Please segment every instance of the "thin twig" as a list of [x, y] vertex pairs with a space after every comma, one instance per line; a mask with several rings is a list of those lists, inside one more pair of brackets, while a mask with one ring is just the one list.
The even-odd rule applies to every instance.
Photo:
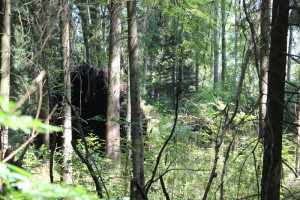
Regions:
[[175, 132], [175, 129], [177, 124], [178, 116], [179, 101], [181, 94], [181, 90], [180, 92], [178, 89], [176, 98], [177, 96], [175, 111], [175, 116], [174, 123], [173, 127], [169, 136], [163, 145], [163, 146], [160, 151], [157, 157], [155, 166], [153, 170], [152, 175], [150, 179], [145, 186], [146, 195], [148, 193], [150, 188], [153, 183], [154, 178], [156, 174], [160, 160], [165, 149], [169, 142], [173, 136]]
[[168, 192], [166, 190], [165, 185], [163, 180], [163, 176], [159, 176], [160, 178], [160, 180], [163, 192], [167, 200], [171, 200], [170, 199]]
[[46, 72], [45, 70], [42, 70], [39, 75], [38, 75], [34, 81], [34, 82], [26, 93], [22, 98], [15, 106], [11, 111], [12, 114], [14, 112], [21, 107], [28, 98], [32, 92], [34, 92], [36, 89], [36, 84], [40, 82], [43, 78], [45, 76]]

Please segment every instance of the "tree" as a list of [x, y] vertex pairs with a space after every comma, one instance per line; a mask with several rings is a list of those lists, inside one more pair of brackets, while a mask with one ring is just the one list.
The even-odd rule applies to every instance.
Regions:
[[260, 95], [259, 116], [259, 136], [263, 138], [263, 133], [265, 124], [266, 108], [267, 99], [268, 75], [267, 73], [268, 69], [269, 57], [268, 59], [269, 45], [269, 41], [268, 37], [270, 30], [269, 23], [270, 25], [270, 16], [269, 11], [270, 1], [268, 0], [262, 0], [261, 7], [261, 29], [260, 50], [260, 80], [259, 78], [260, 84]]
[[79, 15], [81, 19], [81, 22], [83, 37], [85, 49], [85, 53], [86, 57], [85, 58], [86, 62], [90, 63], [90, 53], [89, 36], [89, 31], [88, 33], [89, 27], [89, 17], [88, 8], [86, 2], [86, 1], [81, 0], [79, 1], [75, 1], [76, 5], [79, 10]]
[[72, 139], [72, 132], [71, 109], [71, 89], [70, 66], [70, 59], [69, 24], [69, 10], [70, 4], [69, 6], [68, 0], [60, 0], [60, 5], [61, 13], [60, 18], [61, 40], [62, 67], [63, 73], [63, 83], [64, 87], [63, 98], [63, 111], [64, 109], [63, 116], [63, 142], [62, 146], [63, 150], [63, 163], [62, 161], [63, 168], [63, 172], [62, 181], [67, 184], [72, 185], [72, 147], [71, 143]]
[[263, 200], [268, 199], [273, 200], [280, 199], [280, 186], [282, 162], [281, 154], [282, 148], [283, 115], [284, 106], [284, 102], [286, 62], [286, 54], [288, 23], [289, 0], [273, 0], [272, 23], [271, 33], [270, 54], [270, 63], [268, 77], [268, 90], [267, 103], [266, 126], [264, 138], [264, 147], [263, 168], [261, 186], [261, 197]]
[[219, 20], [218, 17], [219, 13], [218, 8], [218, 0], [216, 0], [215, 3], [215, 21], [214, 35], [213, 40], [214, 62], [214, 89], [216, 89], [218, 88], [219, 72], [219, 37], [218, 28], [219, 30], [218, 21]]
[[[2, 106], [3, 111], [8, 111], [8, 105], [10, 93], [10, 61], [11, 49], [10, 45], [11, 37], [11, 27], [10, 29], [11, 23], [10, 24], [11, 18], [11, 13], [10, 0], [1, 0], [1, 25], [3, 26], [0, 27], [1, 33], [1, 74], [0, 93], [4, 98], [4, 102], [5, 102]], [[8, 147], [8, 127], [4, 126], [4, 128], [2, 125], [1, 130], [1, 145], [0, 145], [2, 152], [5, 152]]]
[[227, 65], [226, 52], [226, 37], [225, 39], [226, 33], [225, 27], [226, 25], [225, 21], [226, 23], [225, 13], [226, 9], [225, 0], [222, 0], [221, 3], [221, 8], [222, 24], [222, 70], [221, 74], [222, 82], [223, 86], [225, 82], [226, 70]]
[[[295, 162], [297, 176], [300, 176], [300, 151], [299, 153], [300, 149], [299, 147], [300, 145], [300, 90], [298, 90], [298, 107], [297, 120], [298, 118], [297, 122], [298, 126], [297, 127], [296, 144], [295, 147], [296, 145], [296, 152], [295, 154], [296, 158], [295, 160], [296, 164]], [[299, 87], [300, 85], [300, 71], [298, 72], [299, 82]]]
[[110, 34], [109, 57], [108, 80], [107, 114], [106, 133], [106, 154], [116, 161], [118, 166], [120, 165], [120, 125], [118, 121], [120, 118], [120, 70], [121, 54], [120, 53], [121, 47], [121, 0], [112, 0], [110, 6]]
[[133, 173], [133, 182], [131, 191], [133, 191], [131, 194], [131, 199], [140, 199], [137, 187], [138, 184], [142, 188], [144, 188], [144, 150], [143, 136], [141, 124], [140, 102], [139, 95], [139, 76], [138, 53], [138, 43], [137, 30], [136, 7], [136, 0], [131, 0], [127, 2], [128, 24], [128, 47], [129, 55], [130, 77], [131, 106], [132, 116], [131, 114], [132, 130], [131, 134], [133, 153], [132, 151]]
[[145, 51], [144, 64], [143, 81], [143, 97], [145, 97], [146, 91], [146, 82], [148, 63], [148, 55], [149, 53], [147, 45], [148, 45], [147, 42], [146, 32], [147, 20], [147, 7], [144, 8], [143, 25], [143, 29], [144, 45]]
[[[88, 0], [89, 4], [90, 14], [91, 24], [92, 38], [89, 38], [90, 40], [91, 47], [90, 52], [91, 62], [93, 66], [95, 66], [102, 67], [107, 66], [106, 55], [107, 52], [106, 47], [106, 23], [107, 9], [106, 5], [101, 5], [104, 4], [96, 0]], [[92, 43], [96, 47], [92, 48]]]
[[293, 35], [293, 26], [290, 26], [289, 31], [289, 38], [288, 53], [288, 60], [287, 75], [287, 81], [290, 81], [291, 77], [291, 57], [292, 51]]

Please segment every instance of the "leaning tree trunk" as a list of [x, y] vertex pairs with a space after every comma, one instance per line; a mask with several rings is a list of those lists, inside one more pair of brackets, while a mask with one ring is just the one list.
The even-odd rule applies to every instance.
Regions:
[[130, 73], [131, 107], [132, 115], [131, 119], [132, 125], [132, 144], [133, 152], [132, 150], [133, 170], [133, 182], [131, 191], [131, 199], [140, 199], [140, 195], [138, 191], [137, 185], [140, 185], [141, 188], [144, 188], [144, 158], [143, 137], [141, 123], [140, 103], [139, 94], [139, 76], [138, 53], [138, 43], [137, 30], [136, 7], [136, 0], [131, 0], [127, 2], [128, 22], [128, 43], [129, 59]]
[[260, 85], [260, 95], [259, 116], [259, 138], [263, 137], [264, 133], [265, 120], [266, 114], [267, 92], [268, 75], [267, 73], [269, 60], [268, 56], [269, 46], [269, 42], [268, 37], [270, 30], [269, 23], [270, 25], [270, 16], [269, 12], [270, 0], [262, 0], [261, 9], [261, 29], [260, 50]]
[[108, 88], [107, 111], [106, 136], [106, 155], [110, 156], [114, 160], [117, 162], [119, 168], [121, 159], [120, 154], [120, 125], [118, 121], [120, 118], [120, 77], [121, 47], [121, 0], [111, 0], [110, 19], [110, 39], [109, 58], [108, 81]]
[[[10, 91], [10, 56], [11, 52], [10, 47], [10, 36], [11, 38], [10, 29], [11, 9], [10, 4], [10, 0], [1, 0], [1, 13], [5, 14], [1, 14], [2, 24], [1, 28], [0, 26], [2, 36], [1, 39], [1, 80], [0, 93], [4, 98], [4, 103], [1, 108], [5, 111], [8, 111], [8, 106]], [[8, 147], [8, 127], [1, 127], [1, 149], [3, 153], [5, 152]]]
[[69, 31], [69, 5], [68, 0], [60, 0], [60, 9], [62, 9], [60, 18], [61, 36], [61, 50], [62, 58], [63, 80], [64, 89], [63, 96], [63, 111], [64, 109], [63, 116], [63, 142], [62, 146], [63, 152], [63, 164], [62, 162], [63, 168], [62, 181], [70, 186], [72, 183], [72, 147], [71, 143], [72, 139], [72, 133], [71, 110], [71, 105], [68, 104], [71, 102], [71, 91], [70, 68], [70, 54]]
[[280, 186], [282, 162], [282, 139], [283, 121], [284, 101], [286, 62], [287, 30], [288, 32], [288, 22], [289, 0], [273, 0], [272, 22], [270, 52], [270, 63], [268, 77], [268, 92], [267, 103], [266, 126], [264, 138], [264, 148], [263, 167], [261, 187], [261, 196], [262, 200], [275, 200], [280, 199]]

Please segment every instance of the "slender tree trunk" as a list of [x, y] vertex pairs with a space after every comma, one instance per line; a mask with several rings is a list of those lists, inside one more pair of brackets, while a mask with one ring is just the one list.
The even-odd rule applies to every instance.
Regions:
[[269, 23], [270, 25], [270, 14], [269, 12], [270, 0], [262, 0], [261, 9], [262, 16], [261, 25], [261, 29], [260, 50], [260, 96], [259, 117], [259, 137], [263, 137], [264, 133], [265, 121], [266, 114], [267, 92], [268, 92], [267, 88], [268, 88], [267, 84], [268, 78], [268, 73], [267, 75], [269, 61], [268, 57], [269, 47], [268, 37], [270, 30]]
[[106, 32], [107, 34], [106, 25], [106, 17], [108, 10], [107, 12], [107, 8], [108, 7], [104, 6], [99, 7], [101, 8], [102, 16], [102, 22], [101, 26], [102, 30], [102, 36], [104, 47], [104, 52], [106, 56], [107, 48], [107, 41]]
[[112, 0], [110, 6], [111, 6], [110, 13], [110, 37], [109, 58], [108, 81], [108, 88], [107, 111], [106, 136], [106, 154], [112, 158], [116, 163], [119, 169], [121, 160], [120, 153], [120, 124], [117, 122], [120, 118], [120, 73], [121, 51], [121, 0]]
[[145, 97], [146, 93], [146, 82], [148, 66], [148, 49], [146, 49], [145, 52], [144, 65], [143, 80], [143, 97]]
[[144, 65], [143, 82], [143, 97], [145, 97], [146, 91], [146, 79], [147, 75], [148, 61], [148, 52], [147, 41], [146, 34], [147, 18], [147, 7], [145, 7], [144, 10], [144, 14], [143, 29], [144, 45], [145, 50]]
[[[46, 66], [48, 65], [47, 60], [47, 54], [44, 50], [42, 53], [43, 67], [47, 74], [46, 73], [46, 78], [43, 85], [43, 108], [41, 114], [43, 116], [43, 120], [46, 121], [50, 113], [50, 95], [49, 93], [50, 91], [48, 67]], [[46, 133], [43, 136], [43, 142], [45, 146], [49, 151], [50, 149], [50, 142], [49, 123], [49, 119], [46, 123], [47, 127]], [[42, 14], [42, 21], [45, 22], [47, 21], [47, 12], [48, 0], [43, 0], [41, 4]], [[47, 28], [49, 24], [47, 23], [43, 23], [45, 24], [44, 29], [44, 33], [42, 36], [42, 41], [41, 39], [42, 45], [45, 41], [48, 33]], [[46, 166], [49, 167], [49, 162], [48, 155], [46, 155]]]
[[[173, 66], [172, 82], [173, 86], [173, 91], [172, 106], [174, 110], [176, 106], [176, 94], [178, 83], [177, 77], [178, 63], [178, 52], [177, 54], [179, 43], [179, 35], [177, 30], [176, 33], [176, 43], [174, 56], [175, 58]], [[177, 27], [179, 27], [179, 18], [178, 16]]]
[[86, 2], [86, 0], [78, 0], [80, 1], [75, 1], [76, 5], [79, 10], [79, 15], [81, 19], [81, 22], [83, 37], [85, 49], [85, 53], [86, 57], [85, 56], [86, 62], [90, 64], [90, 53], [89, 36], [89, 26], [90, 28], [89, 22], [88, 5]]
[[196, 73], [195, 71], [196, 75], [196, 84], [195, 82], [196, 88], [196, 93], [200, 92], [199, 91], [199, 70], [200, 60], [200, 56], [198, 52], [196, 54]]
[[[104, 45], [102, 38], [103, 35], [101, 26], [102, 24], [102, 20], [100, 16], [100, 7], [102, 6], [98, 1], [92, 0], [88, 0], [89, 2], [90, 15], [91, 23], [91, 29], [93, 36], [92, 35], [93, 42], [92, 40], [91, 45], [90, 51], [93, 53], [90, 53], [91, 64], [94, 66], [98, 66], [98, 67], [102, 66], [106, 66], [106, 65], [104, 61], [105, 59], [101, 57], [103, 55]], [[94, 48], [91, 46], [96, 46]]]
[[[288, 53], [290, 55], [292, 54], [292, 50], [293, 36], [293, 26], [290, 26], [289, 31], [290, 32], [289, 36], [289, 40]], [[291, 77], [291, 56], [288, 56], [288, 60], [287, 75], [287, 81], [290, 81]]]
[[226, 73], [227, 64], [226, 53], [226, 40], [225, 35], [226, 37], [225, 28], [225, 20], [226, 22], [225, 15], [226, 9], [225, 0], [222, 0], [221, 3], [221, 7], [222, 23], [222, 70], [221, 75], [223, 87], [225, 83]]
[[70, 6], [67, 0], [60, 0], [60, 8], [62, 9], [60, 22], [61, 32], [61, 49], [62, 59], [63, 79], [64, 88], [63, 107], [64, 112], [63, 115], [63, 146], [62, 144], [63, 152], [63, 174], [62, 181], [70, 186], [72, 183], [72, 147], [71, 143], [72, 139], [72, 132], [71, 109], [71, 105], [68, 104], [68, 102], [71, 102], [71, 91], [70, 68], [70, 53], [69, 30], [69, 10]]
[[[131, 102], [130, 93], [131, 95], [130, 88], [130, 70], [128, 66], [127, 77], [127, 105], [126, 116], [126, 120], [128, 123], [126, 126], [126, 136], [127, 146], [130, 146], [132, 142], [131, 137]], [[129, 178], [130, 172], [130, 167], [131, 155], [132, 153], [130, 149], [127, 149], [126, 161], [125, 162], [125, 178]], [[125, 197], [129, 195], [130, 188], [129, 187], [129, 180], [125, 182], [124, 195]]]
[[151, 90], [151, 98], [154, 104], [155, 100], [155, 97], [156, 93], [154, 84], [156, 80], [156, 66], [154, 65], [152, 65], [151, 81], [151, 87], [152, 85]]
[[[122, 65], [127, 68], [127, 92], [126, 119], [127, 122], [126, 127], [126, 143], [128, 147], [131, 146], [132, 142], [131, 137], [131, 110], [130, 85], [130, 71], [129, 64], [127, 61], [127, 64]], [[130, 148], [127, 148], [126, 150], [125, 159], [124, 176], [126, 180], [125, 182], [124, 189], [124, 195], [125, 197], [130, 196], [130, 190], [131, 170], [131, 158], [132, 152]], [[124, 63], [125, 53], [122, 47], [122, 57]], [[124, 58], [123, 56], [124, 54]]]
[[218, 89], [219, 73], [219, 35], [218, 28], [219, 30], [218, 21], [219, 20], [218, 17], [219, 12], [218, 9], [218, 0], [216, 0], [215, 3], [215, 22], [214, 37], [213, 41], [214, 53], [214, 90]]
[[263, 137], [264, 133], [265, 121], [266, 114], [267, 92], [268, 92], [267, 88], [268, 88], [267, 84], [268, 78], [268, 73], [267, 75], [269, 60], [268, 56], [269, 50], [269, 41], [268, 36], [270, 32], [270, 26], [269, 28], [270, 20], [270, 14], [269, 12], [270, 0], [262, 0], [261, 9], [262, 16], [260, 17], [262, 18], [261, 23], [261, 29], [260, 50], [260, 96], [259, 117], [259, 137]]
[[[185, 52], [183, 44], [184, 46], [184, 26], [182, 22], [181, 27], [179, 38], [179, 57], [178, 62], [179, 66], [178, 67], [178, 87], [180, 91], [183, 89], [183, 71]], [[180, 20], [179, 21], [180, 23]]]
[[[295, 161], [296, 171], [298, 178], [300, 175], [300, 151], [299, 153], [300, 149], [299, 147], [300, 145], [300, 90], [298, 90], [298, 104], [297, 123], [298, 124], [297, 129], [296, 143], [295, 147], [296, 145], [295, 152], [296, 150], [295, 155]], [[300, 85], [300, 71], [298, 72], [299, 80], [299, 87]]]
[[[0, 27], [1, 31], [2, 38], [1, 43], [1, 76], [0, 89], [0, 93], [4, 98], [4, 103], [1, 108], [5, 111], [8, 111], [8, 107], [10, 92], [10, 60], [11, 50], [10, 46], [11, 34], [10, 29], [11, 31], [11, 4], [10, 0], [1, 0], [2, 2], [1, 13], [3, 13], [1, 19], [2, 17], [2, 26]], [[2, 125], [1, 130], [1, 149], [3, 153], [7, 150], [8, 146], [8, 127], [3, 127]]]
[[[133, 166], [133, 181], [140, 185], [144, 189], [144, 157], [143, 136], [141, 124], [140, 102], [139, 95], [139, 76], [138, 53], [138, 43], [137, 30], [136, 7], [136, 0], [131, 0], [127, 1], [128, 23], [128, 47], [129, 55], [130, 77], [131, 107], [132, 115], [131, 119], [132, 125], [132, 134], [131, 132], [132, 140], [132, 146], [133, 150], [132, 154]], [[136, 186], [136, 184], [132, 184], [131, 195], [131, 199], [140, 199], [140, 195]]]
[[283, 120], [284, 100], [284, 95], [286, 64], [286, 49], [287, 41], [289, 0], [273, 0], [272, 24], [271, 33], [270, 62], [268, 77], [268, 89], [266, 122], [266, 126], [264, 140], [264, 148], [263, 167], [261, 187], [261, 196], [262, 200], [275, 200], [280, 199], [280, 186], [282, 162], [281, 161]]
[[237, 52], [238, 36], [238, 28], [237, 13], [237, 1], [239, 0], [235, 0], [235, 6], [234, 4], [235, 8], [234, 7], [235, 11], [235, 24], [234, 29], [235, 27], [235, 34], [234, 32], [235, 37], [234, 48], [234, 74], [233, 78], [234, 84], [236, 87], [236, 82], [237, 66], [238, 56]]

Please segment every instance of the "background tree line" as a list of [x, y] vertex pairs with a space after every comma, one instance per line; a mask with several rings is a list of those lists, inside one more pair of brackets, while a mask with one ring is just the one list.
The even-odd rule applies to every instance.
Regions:
[[[124, 1], [120, 0], [79, 0], [75, 1], [59, 0], [15, 0], [0, 0], [1, 74], [0, 93], [3, 97], [1, 109], [4, 113], [1, 120], [1, 159], [22, 167], [46, 184], [60, 182], [73, 186], [81, 185], [92, 195], [107, 198], [114, 196], [135, 199], [210, 199], [214, 198], [261, 199], [299, 198], [300, 146], [299, 39], [300, 12], [298, 0], [229, 1], [183, 0]], [[92, 122], [80, 119], [81, 108], [75, 107], [72, 98], [72, 71], [84, 65], [107, 72], [107, 110], [105, 118], [95, 118], [106, 122], [105, 133], [86, 131], [81, 127]], [[54, 124], [62, 127], [63, 142], [60, 150], [56, 148], [49, 124]], [[41, 119], [45, 123], [34, 125], [24, 122], [9, 123], [11, 115], [20, 117], [26, 115]], [[30, 142], [39, 131], [35, 127], [42, 128], [44, 146], [38, 150]], [[120, 102], [123, 87], [126, 88], [126, 116], [122, 116], [122, 106]], [[85, 136], [72, 145], [74, 132]], [[105, 142], [97, 140], [97, 134], [105, 134]], [[21, 151], [15, 151], [24, 141], [29, 141]], [[11, 150], [16, 152], [14, 163], [9, 155]], [[17, 195], [13, 187], [9, 187], [8, 194]], [[5, 184], [9, 186], [9, 179], [1, 173]], [[8, 101], [18, 102], [15, 107], [9, 106]], [[24, 130], [33, 129], [32, 134], [24, 134]], [[32, 195], [21, 188], [18, 193]], [[42, 82], [36, 78], [45, 72]], [[147, 127], [142, 127], [142, 121], [147, 122]], [[83, 197], [76, 193], [74, 199]], [[8, 165], [2, 165], [3, 169], [9, 169]], [[40, 88], [33, 92], [33, 86]], [[142, 129], [148, 129], [144, 135]], [[22, 115], [14, 112], [20, 110]]]

